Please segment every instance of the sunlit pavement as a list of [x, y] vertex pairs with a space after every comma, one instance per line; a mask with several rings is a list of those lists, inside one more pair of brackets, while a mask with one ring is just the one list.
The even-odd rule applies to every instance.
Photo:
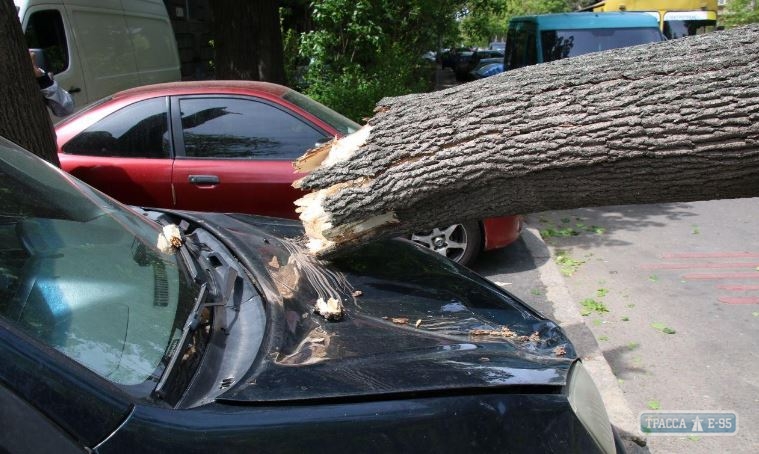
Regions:
[[[625, 444], [631, 452], [680, 453], [759, 453], [759, 234], [759, 198], [701, 202], [597, 208], [549, 212], [527, 215], [528, 228], [518, 242], [502, 250], [486, 252], [472, 267], [562, 325], [581, 353], [594, 363], [593, 377], [602, 392], [611, 417], [621, 429], [636, 431], [639, 413], [656, 407], [662, 410], [718, 410], [738, 412], [739, 430], [735, 436], [644, 436], [629, 432], [628, 439], [638, 435], [647, 442], [645, 449], [629, 441]], [[437, 71], [440, 89], [456, 85], [452, 69]]]
[[[638, 413], [652, 409], [668, 410], [737, 411], [740, 426], [736, 436], [708, 437], [647, 436], [650, 452], [710, 453], [715, 452], [759, 453], [759, 311], [759, 238], [756, 234], [759, 217], [759, 198], [704, 202], [600, 208], [547, 212], [527, 216], [530, 231], [540, 231], [549, 254], [537, 247], [537, 257], [528, 259], [519, 254], [520, 248], [485, 254], [477, 269], [493, 280], [504, 283], [526, 280], [532, 284], [509, 285], [517, 295], [560, 321], [574, 341], [591, 349], [594, 341], [613, 372], [617, 386], [602, 382], [601, 388], [619, 388], [636, 423]], [[574, 324], [561, 321], [560, 311], [570, 311], [563, 299], [554, 297], [563, 293], [581, 318], [594, 339], [589, 341]], [[562, 278], [548, 283], [543, 273], [522, 271], [531, 262], [537, 271], [551, 263]], [[510, 259], [523, 264], [498, 265]], [[605, 380], [604, 376], [594, 376], [595, 381]]]

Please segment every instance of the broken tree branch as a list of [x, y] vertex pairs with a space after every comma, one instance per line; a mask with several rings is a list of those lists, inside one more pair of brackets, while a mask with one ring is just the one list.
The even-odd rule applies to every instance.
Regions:
[[672, 202], [759, 196], [759, 25], [736, 29], [631, 48], [624, 48], [527, 67], [442, 91], [383, 99], [366, 126], [354, 134], [302, 156], [294, 165], [312, 172], [294, 184], [311, 192], [296, 202], [314, 253], [322, 258], [374, 238], [398, 235], [425, 228], [493, 216], [592, 206]]

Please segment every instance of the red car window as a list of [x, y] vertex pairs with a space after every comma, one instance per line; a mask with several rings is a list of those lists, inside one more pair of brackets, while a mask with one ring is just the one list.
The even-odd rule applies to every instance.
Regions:
[[68, 154], [133, 158], [168, 158], [170, 154], [170, 146], [165, 98], [161, 97], [141, 101], [123, 108], [97, 122], [80, 133], [62, 146], [62, 151]]
[[253, 159], [260, 160], [292, 160], [297, 158], [325, 137], [324, 133], [291, 114], [264, 102], [238, 98], [210, 97], [180, 98], [185, 157], [198, 159], [221, 158]]

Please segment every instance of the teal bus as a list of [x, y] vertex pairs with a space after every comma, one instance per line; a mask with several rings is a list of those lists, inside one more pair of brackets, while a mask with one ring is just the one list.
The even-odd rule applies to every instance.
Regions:
[[509, 21], [504, 62], [504, 70], [510, 70], [530, 65], [611, 49], [661, 41], [666, 39], [660, 30], [658, 19], [649, 14], [640, 12], [575, 12], [515, 17]]

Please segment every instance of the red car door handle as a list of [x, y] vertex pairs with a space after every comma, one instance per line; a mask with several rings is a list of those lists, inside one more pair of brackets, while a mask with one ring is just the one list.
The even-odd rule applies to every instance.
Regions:
[[220, 180], [218, 176], [214, 175], [189, 175], [188, 180], [191, 184], [198, 185], [212, 185], [219, 184]]

